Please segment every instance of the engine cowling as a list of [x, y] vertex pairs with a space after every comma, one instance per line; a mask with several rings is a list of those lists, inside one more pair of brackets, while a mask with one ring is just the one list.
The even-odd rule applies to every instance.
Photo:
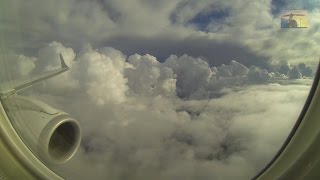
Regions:
[[42, 102], [25, 96], [14, 95], [4, 100], [4, 104], [7, 114], [16, 130], [22, 139], [29, 148], [40, 160], [53, 164], [61, 164], [66, 162], [71, 159], [79, 147], [81, 140], [81, 131], [79, 123], [68, 114], [62, 111], [53, 108]]

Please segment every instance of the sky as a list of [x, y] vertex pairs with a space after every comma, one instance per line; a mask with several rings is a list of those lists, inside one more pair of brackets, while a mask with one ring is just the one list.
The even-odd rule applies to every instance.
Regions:
[[[152, 0], [136, 0], [125, 3], [113, 0], [95, 0], [91, 1], [75, 0], [66, 1], [60, 0], [54, 2], [47, 0], [43, 1], [35, 0], [24, 2], [20, 0], [3, 0], [3, 4], [2, 28], [10, 38], [10, 46], [24, 54], [35, 56], [38, 49], [54, 41], [59, 42], [78, 51], [82, 48], [83, 45], [89, 43], [95, 48], [110, 46], [121, 51], [126, 55], [139, 54], [152, 54], [162, 62], [172, 54], [179, 55], [187, 54], [194, 57], [203, 57], [208, 60], [211, 65], [217, 65], [234, 60], [250, 65], [254, 64], [262, 66], [267, 66], [264, 61], [275, 64], [281, 61], [289, 61], [293, 63], [306, 62], [316, 66], [319, 54], [317, 44], [319, 36], [317, 0], [275, 1], [263, 0], [252, 3], [252, 1], [233, 1], [201, 0], [197, 1], [187, 0], [160, 1]], [[304, 31], [280, 30], [280, 16], [282, 11], [289, 8], [296, 9], [305, 8], [310, 11], [310, 28]], [[307, 53], [299, 46], [309, 49]], [[291, 54], [291, 50], [296, 52]]]
[[[75, 157], [63, 166], [49, 166], [63, 176], [72, 179], [85, 179], [140, 180], [149, 179], [170, 180], [183, 179], [188, 180], [227, 179], [250, 179], [270, 161], [286, 138], [300, 113], [310, 89], [318, 61], [320, 36], [319, 31], [320, 16], [316, 1], [279, 1], [261, 0], [257, 1], [245, 0], [224, 1], [212, 0], [134, 0], [127, 2], [120, 2], [116, 0], [98, 0], [90, 1], [80, 0], [58, 1], [40, 0], [2, 0], [0, 7], [0, 35], [3, 40], [0, 45], [2, 54], [0, 77], [1, 82], [42, 73], [59, 67], [59, 52], [63, 56], [71, 70], [21, 93], [47, 103], [51, 106], [65, 111], [79, 121], [82, 129], [82, 143]], [[281, 12], [291, 8], [308, 10], [309, 27], [305, 29], [280, 29]]]

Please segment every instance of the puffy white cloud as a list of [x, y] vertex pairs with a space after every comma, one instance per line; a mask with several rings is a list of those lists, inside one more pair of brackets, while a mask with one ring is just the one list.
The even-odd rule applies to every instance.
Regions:
[[129, 64], [133, 64], [131, 65], [134, 67], [126, 69], [125, 74], [126, 72], [126, 76], [128, 79], [128, 84], [129, 86], [134, 92], [144, 94], [142, 95], [147, 95], [151, 93], [156, 85], [158, 80], [160, 76], [159, 62], [157, 61], [155, 57], [148, 55], [142, 56], [135, 54], [137, 55], [130, 56], [128, 59]]
[[[248, 179], [255, 175], [274, 155], [285, 139], [297, 118], [305, 100], [309, 87], [304, 85], [289, 85], [285, 86], [274, 84], [266, 85], [252, 86], [236, 92], [231, 92], [220, 98], [207, 100], [197, 100], [187, 101], [162, 98], [136, 98], [129, 100], [122, 104], [110, 106], [105, 104], [102, 109], [86, 108], [79, 112], [79, 108], [83, 106], [84, 100], [75, 99], [77, 108], [64, 105], [71, 113], [78, 117], [81, 123], [85, 124], [83, 142], [80, 150], [70, 162], [60, 167], [54, 167], [60, 174], [67, 178], [85, 178], [136, 179], [172, 179], [181, 178], [190, 180], [199, 178], [206, 179]], [[199, 114], [192, 116], [192, 111]]]
[[[121, 72], [121, 70], [116, 68], [111, 59], [107, 56], [103, 54], [99, 54], [98, 52], [93, 51], [91, 52], [86, 52], [83, 56], [79, 58], [79, 66], [87, 66], [86, 77], [85, 87], [88, 94], [97, 104], [102, 105], [109, 101], [117, 103], [122, 103], [125, 99], [125, 93], [127, 89], [126, 80]], [[77, 72], [81, 74], [83, 72]]]
[[[104, 55], [110, 58], [109, 61], [111, 61], [114, 67], [123, 73], [123, 72], [127, 65], [125, 62], [125, 61], [127, 58], [122, 52], [113, 48], [109, 47], [105, 47], [98, 49], [98, 51], [99, 53]], [[86, 52], [85, 48], [80, 54]], [[87, 50], [88, 52], [90, 49], [90, 45], [87, 46], [89, 46]]]
[[251, 66], [248, 73], [248, 77], [249, 81], [253, 82], [254, 83], [264, 83], [266, 82], [272, 77], [271, 74], [269, 74], [267, 70], [258, 68], [259, 67]]
[[212, 76], [212, 72], [207, 62], [199, 58], [194, 58], [187, 55], [182, 55], [184, 56], [179, 57], [172, 55], [163, 63], [163, 65], [172, 69], [173, 71], [177, 76], [177, 95], [180, 97], [190, 97], [190, 95], [195, 94], [200, 91], [204, 89], [207, 85], [211, 76]]
[[240, 76], [247, 75], [249, 71], [249, 70], [246, 66], [242, 64], [237, 62], [237, 61], [232, 60], [230, 63], [230, 68], [233, 76]]
[[[61, 53], [66, 63], [70, 68], [74, 69], [74, 63], [75, 53], [73, 49], [64, 47], [61, 43], [56, 42], [52, 42], [47, 46], [39, 50], [38, 55], [38, 60], [36, 64], [36, 67], [33, 72], [35, 74], [40, 74], [44, 72], [60, 68], [60, 59], [59, 54]], [[71, 93], [79, 89], [79, 80], [72, 78], [72, 72], [69, 71], [60, 75], [56, 78], [50, 79], [42, 84], [43, 92], [48, 90], [52, 93], [57, 94], [63, 94], [67, 92]]]
[[61, 43], [53, 42], [46, 47], [39, 50], [39, 61], [36, 70], [41, 72], [60, 68], [59, 52], [62, 54], [67, 64], [71, 69], [55, 78], [49, 80], [43, 84], [42, 91], [44, 91], [59, 95], [64, 95], [67, 93], [71, 95], [83, 92], [89, 94], [91, 99], [97, 104], [102, 105], [108, 102], [120, 103], [124, 101], [126, 95], [125, 94], [128, 89], [126, 83], [127, 81], [123, 74], [126, 64], [125, 62], [126, 58], [120, 51], [107, 47], [97, 50], [93, 50], [90, 45], [86, 46], [79, 54], [77, 59], [73, 49], [64, 47]]
[[27, 57], [23, 55], [19, 55], [17, 61], [18, 61], [17, 63], [13, 62], [12, 65], [13, 66], [15, 66], [19, 69], [15, 70], [14, 71], [14, 72], [19, 73], [20, 76], [22, 77], [27, 75], [30, 74], [35, 67], [35, 65], [34, 63], [38, 60], [34, 57]]
[[[149, 179], [247, 179], [255, 175], [274, 155], [285, 139], [297, 118], [307, 96], [311, 80], [301, 79], [292, 84], [286, 78], [280, 79], [286, 82], [281, 85], [277, 83], [271, 84], [266, 81], [271, 77], [277, 77], [276, 73], [269, 73], [265, 70], [253, 66], [249, 69], [242, 64], [235, 61], [222, 67], [231, 73], [227, 76], [220, 75], [221, 67], [211, 67], [202, 58], [194, 58], [188, 55], [178, 56], [172, 55], [161, 64], [153, 55], [132, 55], [127, 58], [123, 53], [110, 47], [94, 49], [89, 45], [84, 46], [75, 59], [75, 52], [59, 43], [54, 42], [39, 51], [39, 62], [35, 64], [34, 72], [59, 68], [58, 52], [64, 55], [71, 70], [49, 81], [39, 91], [36, 87], [31, 93], [32, 97], [40, 99], [55, 107], [62, 109], [78, 119], [82, 127], [83, 139], [80, 149], [72, 160], [64, 165], [51, 167], [65, 178], [78, 179], [86, 179], [94, 177], [96, 179], [134, 179], [138, 180]], [[68, 83], [77, 82], [70, 92]], [[256, 83], [266, 83], [262, 85], [251, 85]]]
[[222, 66], [217, 67], [217, 75], [220, 76], [226, 77], [237, 76], [243, 76], [248, 74], [249, 70], [246, 66], [234, 60], [232, 60], [228, 66], [224, 64], [220, 65]]
[[13, 53], [9, 53], [5, 58], [5, 63], [4, 65], [9, 67], [10, 71], [8, 71], [2, 70], [3, 73], [7, 73], [0, 76], [3, 78], [6, 77], [9, 79], [17, 79], [22, 78], [28, 75], [33, 71], [36, 66], [35, 64], [38, 60], [38, 58], [34, 57], [28, 57], [24, 55], [20, 54]]
[[158, 62], [156, 58], [148, 54], [143, 56], [136, 54], [128, 57], [128, 63], [133, 66], [126, 68], [125, 75], [128, 79], [128, 85], [132, 91], [143, 96], [157, 95], [172, 96], [176, 95], [176, 82], [175, 75], [172, 69], [165, 67], [160, 63]]

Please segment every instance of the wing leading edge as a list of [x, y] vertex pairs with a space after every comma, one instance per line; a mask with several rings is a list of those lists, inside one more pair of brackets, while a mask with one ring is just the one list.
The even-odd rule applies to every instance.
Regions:
[[16, 80], [7, 82], [3, 84], [0, 84], [0, 99], [4, 99], [16, 93], [17, 92], [29, 87], [30, 87], [47, 79], [51, 78], [60, 74], [70, 69], [66, 64], [62, 55], [60, 53], [59, 55], [60, 57], [61, 67], [60, 69], [49, 71], [39, 75], [33, 77], [29, 77], [24, 79]]

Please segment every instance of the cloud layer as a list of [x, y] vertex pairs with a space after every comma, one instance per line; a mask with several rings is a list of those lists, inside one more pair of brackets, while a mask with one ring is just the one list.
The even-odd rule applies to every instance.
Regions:
[[[255, 175], [274, 155], [284, 141], [298, 116], [310, 88], [311, 79], [290, 80], [286, 75], [265, 70], [254, 66], [248, 67], [234, 60], [228, 65], [213, 67], [201, 58], [195, 58], [187, 55], [179, 56], [172, 55], [162, 63], [150, 54], [143, 55], [135, 54], [128, 57], [116, 49], [109, 47], [95, 49], [86, 44], [76, 56], [75, 51], [57, 42], [53, 42], [38, 51], [38, 57], [16, 56], [24, 58], [24, 72], [39, 73], [43, 70], [49, 70], [59, 67], [58, 53], [62, 53], [71, 70], [34, 88], [26, 93], [53, 106], [64, 110], [79, 120], [83, 133], [83, 139], [80, 149], [72, 160], [63, 166], [50, 167], [64, 177], [72, 179], [127, 179], [133, 180], [154, 179], [203, 179], [248, 179]], [[297, 67], [288, 67], [290, 71], [299, 71]]]
[[[2, 6], [8, 8], [2, 11], [1, 32], [6, 34], [6, 37], [10, 38], [10, 46], [34, 57], [38, 49], [53, 41], [59, 41], [77, 50], [81, 48], [83, 44], [89, 42], [95, 47], [112, 46], [127, 54], [144, 54], [151, 53], [162, 61], [172, 54], [180, 56], [187, 54], [194, 57], [203, 57], [210, 60], [209, 64], [219, 66], [224, 63], [228, 64], [233, 58], [247, 66], [254, 65], [268, 69], [268, 63], [276, 64], [285, 60], [295, 65], [299, 62], [304, 62], [315, 67], [318, 61], [319, 37], [319, 4], [311, 0], [303, 4], [299, 0], [281, 3], [269, 0], [253, 2], [249, 0], [243, 1], [228, 1], [206, 0], [192, 1], [188, 0], [156, 1], [136, 0], [124, 3], [113, 0], [98, 0], [90, 1], [72, 0], [67, 2], [60, 0], [54, 2], [38, 0], [33, 0], [26, 2], [19, 0], [2, 1]], [[280, 22], [281, 10], [290, 8], [297, 9], [308, 9], [309, 27], [305, 29], [280, 29]], [[197, 22], [193, 22], [194, 18], [203, 15]]]

